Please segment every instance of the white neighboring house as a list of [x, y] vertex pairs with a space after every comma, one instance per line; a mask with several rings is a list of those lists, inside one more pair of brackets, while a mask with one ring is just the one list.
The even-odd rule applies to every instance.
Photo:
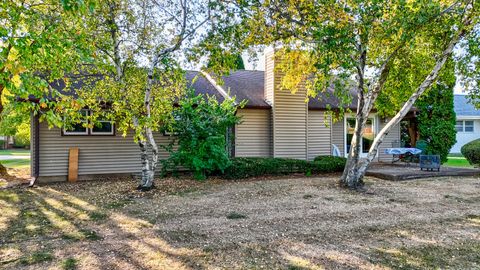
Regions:
[[468, 102], [466, 95], [454, 95], [454, 108], [456, 115], [456, 128], [457, 132], [456, 139], [457, 141], [455, 145], [451, 148], [450, 153], [460, 153], [462, 146], [471, 141], [480, 138], [480, 110], [476, 109], [473, 105]]

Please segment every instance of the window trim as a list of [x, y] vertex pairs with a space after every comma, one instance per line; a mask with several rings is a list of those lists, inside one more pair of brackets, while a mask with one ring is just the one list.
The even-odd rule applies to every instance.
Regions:
[[[475, 125], [473, 120], [463, 120], [463, 132], [466, 133], [474, 133], [475, 131]], [[472, 122], [471, 128], [473, 129], [471, 131], [467, 131], [466, 128], [467, 127], [466, 122]], [[470, 125], [469, 126], [470, 128]]]
[[[347, 118], [351, 118], [355, 120], [356, 120], [355, 115], [351, 114], [345, 114], [343, 118], [344, 125], [343, 126], [344, 147], [344, 156], [346, 157], [348, 156], [347, 147], [348, 142], [347, 137]], [[378, 133], [377, 126], [378, 125], [377, 120], [377, 115], [375, 114], [371, 114], [367, 116], [367, 118], [372, 120], [372, 130], [375, 138]], [[368, 155], [368, 151], [364, 153], [363, 144], [363, 138], [361, 138], [361, 144], [360, 149], [361, 147], [360, 157], [365, 157]]]
[[[115, 124], [113, 121], [103, 120], [98, 120], [98, 122], [110, 122], [112, 126], [112, 131], [110, 132], [95, 132], [94, 133], [93, 128], [89, 128], [87, 127], [85, 132], [72, 132], [68, 131], [63, 128], [61, 130], [61, 136], [116, 136], [116, 133]], [[92, 112], [91, 110], [85, 109], [81, 109], [85, 111], [86, 111], [87, 115], [91, 114]], [[82, 121], [83, 124], [87, 121]]]
[[111, 123], [112, 130], [109, 132], [99, 132], [93, 131], [93, 127], [89, 129], [89, 135], [97, 135], [102, 136], [115, 135], [115, 123], [113, 121], [103, 120], [99, 120], [96, 122], [105, 123]]
[[[89, 134], [89, 128], [87, 127], [85, 127], [85, 131], [84, 132], [68, 131], [64, 128], [62, 128], [62, 136], [88, 136]], [[89, 112], [89, 110], [83, 109], [80, 111], [85, 111], [86, 113], [85, 117], [86, 116], [88, 116]], [[88, 123], [88, 120], [83, 121], [82, 119], [81, 123]]]
[[[457, 133], [474, 133], [475, 131], [475, 121], [473, 120], [467, 119], [469, 120], [456, 120], [455, 129], [456, 127]], [[472, 129], [471, 131], [466, 131], [466, 122], [472, 122], [472, 123], [471, 127], [470, 125], [468, 126], [473, 128]], [[457, 122], [461, 122], [461, 130], [457, 130]]]

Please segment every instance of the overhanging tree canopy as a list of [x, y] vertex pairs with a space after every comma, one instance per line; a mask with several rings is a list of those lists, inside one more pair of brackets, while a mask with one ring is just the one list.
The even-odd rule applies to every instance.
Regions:
[[[348, 96], [350, 84], [345, 83], [353, 80], [358, 99], [355, 131], [352, 139], [348, 162], [341, 180], [342, 184], [351, 188], [361, 187], [363, 183], [362, 179], [368, 166], [377, 154], [378, 147], [392, 127], [398, 124], [415, 102], [433, 83], [455, 47], [460, 44], [467, 44], [471, 48], [464, 53], [470, 56], [479, 54], [478, 34], [480, 5], [478, 1], [408, 1], [336, 1], [330, 2], [309, 0], [303, 1], [273, 1], [241, 0], [226, 4], [224, 8], [240, 19], [238, 32], [242, 33], [245, 46], [262, 45], [272, 45], [278, 48], [284, 63], [279, 68], [286, 73], [281, 86], [294, 91], [300, 81], [310, 78], [307, 84], [309, 94], [313, 96], [326, 90], [328, 85], [336, 83], [335, 95], [342, 97]], [[377, 135], [366, 158], [360, 157], [360, 142], [368, 116], [375, 107], [394, 116]], [[388, 101], [383, 108], [376, 101], [381, 96]], [[467, 67], [466, 61], [470, 58], [463, 56], [463, 67]], [[348, 101], [352, 99], [345, 98], [341, 100]]]

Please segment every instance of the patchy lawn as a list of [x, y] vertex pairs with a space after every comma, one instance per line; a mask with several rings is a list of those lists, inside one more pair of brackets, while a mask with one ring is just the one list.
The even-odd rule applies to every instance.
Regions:
[[65, 183], [33, 188], [0, 190], [0, 269], [260, 269], [414, 269], [437, 268], [480, 269], [480, 178], [445, 178], [399, 182], [390, 182], [368, 178], [369, 192], [361, 194], [336, 188], [335, 176], [321, 178], [317, 177], [238, 182], [208, 181], [203, 183], [172, 179], [157, 181], [157, 189], [149, 193], [141, 193], [133, 191], [137, 183], [129, 180], [69, 184]]
[[458, 167], [473, 168], [475, 167], [471, 165], [466, 158], [461, 155], [455, 154], [450, 154], [446, 163], [442, 165], [445, 165], [443, 166]]
[[30, 154], [30, 150], [24, 149], [9, 149], [7, 150], [3, 149], [5, 150], [0, 150], [0, 155], [4, 155], [21, 156], [29, 156]]
[[29, 168], [30, 164], [30, 159], [28, 158], [24, 158], [26, 159], [17, 159], [1, 160], [0, 163], [7, 168], [18, 169], [20, 169]]

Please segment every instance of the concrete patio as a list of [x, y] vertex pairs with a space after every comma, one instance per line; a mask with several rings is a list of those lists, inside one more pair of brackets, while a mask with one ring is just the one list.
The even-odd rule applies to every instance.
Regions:
[[442, 166], [440, 171], [432, 171], [420, 170], [419, 164], [413, 163], [408, 164], [404, 163], [395, 163], [380, 162], [376, 163], [372, 163], [370, 167], [367, 171], [366, 175], [376, 177], [381, 179], [397, 181], [413, 179], [447, 176], [480, 176], [480, 169], [475, 169], [455, 167], [448, 167]]

